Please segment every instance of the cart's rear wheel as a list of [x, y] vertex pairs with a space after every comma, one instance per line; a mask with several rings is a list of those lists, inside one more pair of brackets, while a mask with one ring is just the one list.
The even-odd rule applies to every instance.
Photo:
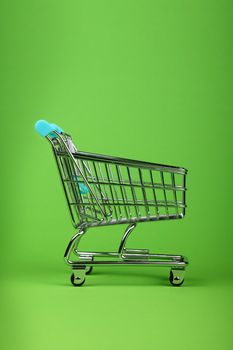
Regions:
[[85, 277], [75, 277], [75, 275], [73, 272], [70, 278], [72, 285], [76, 287], [82, 286], [85, 282]]
[[[170, 273], [169, 279], [170, 283], [174, 286], [178, 286], [177, 287], [182, 285], [184, 281], [184, 272], [181, 270], [171, 270]], [[179, 272], [182, 271], [182, 273]]]

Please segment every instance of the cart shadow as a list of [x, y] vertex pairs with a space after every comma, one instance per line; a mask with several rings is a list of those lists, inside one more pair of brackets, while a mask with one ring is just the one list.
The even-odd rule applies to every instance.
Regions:
[[[106, 271], [106, 269], [93, 271], [89, 279], [88, 275], [87, 284], [90, 281], [92, 286], [98, 286], [102, 285], [106, 286], [111, 285], [152, 285], [156, 284], [156, 282], [164, 284], [168, 281], [167, 275], [157, 274], [152, 271], [144, 271], [140, 270], [132, 270], [114, 269], [110, 271]], [[93, 281], [90, 280], [93, 276]]]
[[[162, 287], [170, 287], [169, 276], [169, 269], [159, 268], [153, 269], [152, 267], [148, 268], [138, 267], [131, 268], [125, 267], [124, 268], [120, 267], [111, 268], [103, 267], [94, 267], [92, 272], [86, 276], [86, 281], [82, 288], [121, 286], [129, 286], [140, 287], [145, 286]], [[21, 270], [24, 272], [18, 274], [19, 280], [31, 283], [37, 283], [45, 285], [69, 287], [74, 288], [70, 281], [70, 276], [73, 270], [67, 271], [64, 266], [63, 271], [55, 265], [53, 266], [46, 264], [45, 265], [33, 264], [33, 275], [31, 272], [31, 265], [29, 270], [25, 268]], [[216, 285], [212, 279], [204, 278], [200, 278], [188, 273], [188, 270], [182, 288], [212, 286]], [[13, 276], [9, 275], [8, 278], [9, 281], [13, 280]], [[14, 274], [14, 280], [16, 278]]]
[[[170, 287], [169, 276], [169, 270], [165, 271], [154, 271], [151, 269], [146, 270], [148, 271], [144, 271], [140, 270], [130, 270], [126, 271], [118, 270], [112, 270], [107, 273], [103, 269], [102, 271], [98, 270], [92, 272], [90, 278], [93, 276], [99, 277], [89, 283], [89, 275], [86, 282], [87, 287], [110, 286], [114, 285], [116, 286], [120, 285], [135, 286], [139, 286], [139, 287], [143, 285], [156, 287], [166, 286]], [[199, 287], [208, 285], [204, 279], [192, 277], [187, 276], [182, 287]]]
[[[146, 271], [142, 271], [139, 267], [139, 270], [131, 270], [115, 269], [108, 272], [104, 269], [97, 269], [93, 270], [91, 274], [86, 276], [86, 281], [82, 288], [105, 287], [111, 287], [113, 286], [118, 287], [127, 286], [140, 287], [144, 286], [163, 287], [171, 287], [168, 276], [169, 276], [169, 271], [158, 271], [154, 272], [153, 270], [149, 269]], [[188, 276], [181, 288], [198, 287], [202, 287], [207, 285], [206, 281], [199, 278]], [[61, 286], [75, 288], [66, 280], [67, 282], [55, 284]]]

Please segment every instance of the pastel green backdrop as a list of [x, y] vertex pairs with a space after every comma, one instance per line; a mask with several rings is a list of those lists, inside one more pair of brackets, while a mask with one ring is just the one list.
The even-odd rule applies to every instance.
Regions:
[[[81, 1], [23, 0], [19, 1], [1, 1], [1, 23], [2, 33], [1, 76], [2, 206], [1, 254], [3, 311], [2, 322], [4, 349], [38, 349], [72, 347], [88, 348], [151, 347], [182, 349], [232, 349], [232, 221], [231, 216], [232, 184], [232, 1], [129, 1]], [[100, 268], [95, 270], [82, 288], [72, 288], [69, 283], [70, 270], [64, 265], [62, 255], [73, 232], [53, 157], [48, 143], [33, 131], [36, 119], [47, 119], [61, 126], [72, 135], [80, 150], [188, 167], [187, 217], [181, 221], [141, 224], [130, 239], [130, 246], [150, 248], [155, 251], [180, 253], [188, 256], [190, 263], [183, 288], [173, 288], [168, 285], [168, 269], [138, 268]], [[117, 249], [123, 230], [121, 226], [90, 230], [82, 246], [88, 249]]]

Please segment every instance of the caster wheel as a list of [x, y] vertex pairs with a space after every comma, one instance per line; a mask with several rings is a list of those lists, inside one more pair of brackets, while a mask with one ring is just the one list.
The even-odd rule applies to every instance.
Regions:
[[170, 273], [169, 279], [170, 283], [174, 286], [181, 286], [183, 284], [184, 280], [184, 271], [182, 270], [171, 270]]
[[87, 273], [85, 274], [89, 274], [93, 271], [93, 267], [91, 266], [90, 266], [88, 267], [87, 267], [85, 271]]
[[73, 286], [77, 287], [82, 286], [85, 282], [85, 277], [75, 277], [75, 275], [73, 272], [70, 279]]

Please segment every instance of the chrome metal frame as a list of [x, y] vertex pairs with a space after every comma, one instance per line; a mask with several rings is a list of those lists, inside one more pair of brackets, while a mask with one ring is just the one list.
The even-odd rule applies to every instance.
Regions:
[[[125, 247], [128, 238], [138, 223], [150, 221], [181, 219], [185, 216], [186, 200], [186, 178], [187, 170], [183, 168], [101, 155], [77, 151], [73, 143], [70, 135], [64, 133], [60, 134], [55, 131], [56, 137], [46, 136], [52, 146], [71, 217], [73, 225], [77, 230], [76, 234], [71, 238], [64, 255], [65, 262], [73, 269], [71, 280], [74, 285], [82, 285], [85, 280], [85, 276], [93, 266], [121, 265], [166, 266], [171, 268], [170, 281], [173, 285], [182, 285], [184, 278], [184, 271], [188, 264], [188, 259], [181, 255], [161, 254], [152, 254], [146, 249], [130, 249]], [[80, 241], [88, 229], [92, 227], [105, 226], [114, 224], [128, 224], [122, 238], [117, 252], [85, 252], [78, 249]], [[80, 183], [86, 187], [86, 193], [81, 192]], [[180, 183], [176, 183], [178, 176]], [[104, 257], [109, 260], [100, 259]]]

